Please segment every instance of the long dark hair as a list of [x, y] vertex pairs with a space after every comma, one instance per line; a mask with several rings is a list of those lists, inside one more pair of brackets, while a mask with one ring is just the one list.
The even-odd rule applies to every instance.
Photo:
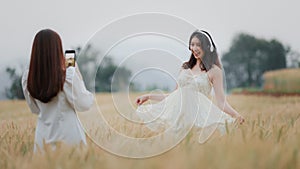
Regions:
[[55, 32], [49, 29], [45, 29], [38, 32], [35, 37], [34, 40], [31, 53], [31, 57], [28, 78], [28, 82], [27, 87], [29, 92], [31, 96], [39, 100], [44, 103], [50, 102], [52, 98], [56, 96], [61, 89], [62, 91], [65, 80], [65, 60], [63, 52], [61, 39], [59, 35]]
[[[193, 32], [189, 40], [189, 50], [191, 50], [190, 45], [193, 38], [195, 37], [199, 39], [201, 45], [201, 49], [204, 51], [204, 55], [201, 60], [201, 64], [200, 67], [202, 71], [207, 71], [211, 69], [213, 65], [214, 64], [221, 68], [222, 68], [220, 61], [218, 57], [216, 46], [212, 39], [210, 34], [206, 31], [200, 30], [202, 31], [198, 31]], [[197, 61], [192, 52], [190, 58], [188, 62], [183, 63], [182, 67], [185, 69], [191, 69], [195, 66]]]

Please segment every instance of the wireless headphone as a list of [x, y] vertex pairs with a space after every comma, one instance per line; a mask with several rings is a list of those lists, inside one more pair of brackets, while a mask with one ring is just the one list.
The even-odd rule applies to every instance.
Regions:
[[195, 31], [204, 35], [208, 38], [210, 45], [210, 52], [213, 52], [216, 48], [214, 43], [210, 35], [207, 31], [201, 30], [200, 31], [198, 30]]

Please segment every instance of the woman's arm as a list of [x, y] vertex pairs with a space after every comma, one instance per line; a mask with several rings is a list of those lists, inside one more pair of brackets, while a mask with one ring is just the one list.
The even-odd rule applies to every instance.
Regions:
[[[149, 100], [161, 101], [166, 98], [169, 94], [146, 94], [141, 96], [140, 96], [136, 99], [136, 103], [137, 105], [141, 105], [145, 102]], [[178, 86], [178, 84], [176, 84], [176, 89], [175, 87], [174, 91], [177, 90]], [[183, 69], [181, 68], [179, 72], [180, 74]]]
[[161, 101], [162, 100], [168, 96], [170, 94], [147, 94], [143, 95], [137, 98], [136, 100], [136, 104], [139, 105], [140, 105], [149, 100]]
[[23, 93], [28, 105], [30, 108], [31, 112], [35, 114], [39, 114], [40, 112], [40, 110], [35, 100], [30, 94], [27, 88], [28, 71], [29, 70], [25, 70], [24, 74], [23, 72], [22, 81], [22, 85]]
[[222, 71], [219, 67], [215, 66], [209, 71], [209, 74], [211, 81], [212, 82], [216, 97], [217, 105], [220, 109], [234, 118], [236, 118], [239, 122], [241, 124], [245, 121], [243, 117], [234, 109], [232, 107], [227, 101], [224, 93], [223, 84], [223, 76]]
[[[136, 103], [137, 105], [141, 105], [145, 102], [149, 100], [161, 101], [170, 95], [168, 94], [147, 94], [140, 96], [136, 99]], [[178, 88], [178, 85], [176, 85], [176, 87], [174, 91]]]
[[66, 95], [68, 101], [72, 106], [75, 110], [80, 111], [85, 111], [89, 109], [92, 105], [94, 101], [94, 97], [92, 93], [91, 93], [87, 90], [83, 81], [82, 78], [81, 74], [78, 68], [78, 65], [74, 66], [76, 67], [68, 67], [66, 71], [66, 78], [64, 86], [64, 91]]

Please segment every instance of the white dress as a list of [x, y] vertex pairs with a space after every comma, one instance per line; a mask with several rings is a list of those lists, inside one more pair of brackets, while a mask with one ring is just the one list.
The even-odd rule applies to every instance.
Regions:
[[30, 96], [30, 94], [27, 88], [28, 70], [24, 72], [22, 79], [22, 83], [23, 91], [25, 98], [32, 112], [38, 115], [37, 124], [35, 132], [35, 142], [34, 151], [36, 151], [38, 146], [39, 148], [43, 148], [43, 141], [47, 144], [53, 144], [57, 142], [63, 142], [70, 145], [82, 143], [86, 144], [86, 139], [84, 131], [77, 117], [75, 110], [80, 111], [85, 111], [89, 109], [92, 105], [94, 100], [93, 94], [86, 90], [84, 83], [81, 79], [79, 75], [74, 67], [69, 67], [66, 71], [66, 77], [65, 82], [63, 87], [63, 91], [60, 91], [49, 103], [44, 103]]
[[143, 123], [147, 125], [147, 127], [153, 131], [173, 129], [172, 130], [178, 133], [182, 130], [188, 131], [193, 127], [199, 128], [199, 142], [204, 144], [217, 128], [223, 135], [225, 132], [226, 123], [231, 123], [235, 120], [230, 116], [221, 110], [209, 99], [212, 88], [212, 84], [209, 80], [207, 73], [202, 73], [198, 75], [193, 75], [190, 69], [182, 69], [178, 77], [178, 88], [163, 100], [160, 102], [153, 104], [146, 104], [138, 107], [136, 113], [142, 119]]

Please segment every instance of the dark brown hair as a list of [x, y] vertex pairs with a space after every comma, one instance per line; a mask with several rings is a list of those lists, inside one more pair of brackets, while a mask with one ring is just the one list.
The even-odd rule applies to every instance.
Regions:
[[[193, 38], [195, 37], [199, 39], [201, 45], [201, 49], [204, 51], [204, 55], [202, 58], [200, 67], [202, 71], [207, 71], [211, 69], [213, 65], [214, 64], [221, 68], [222, 68], [220, 61], [218, 57], [216, 46], [213, 41], [209, 33], [205, 31], [201, 30], [201, 31], [196, 30], [198, 31], [193, 32], [189, 40], [189, 50], [191, 50], [190, 45]], [[183, 63], [182, 67], [185, 69], [191, 69], [195, 66], [197, 61], [192, 52], [190, 58], [188, 62]]]
[[31, 57], [28, 78], [28, 82], [27, 87], [29, 92], [31, 96], [39, 100], [44, 103], [48, 102], [60, 92], [63, 88], [64, 83], [65, 79], [65, 60], [63, 52], [61, 39], [59, 35], [55, 32], [49, 29], [45, 29], [38, 32], [35, 37], [34, 40], [31, 53]]

